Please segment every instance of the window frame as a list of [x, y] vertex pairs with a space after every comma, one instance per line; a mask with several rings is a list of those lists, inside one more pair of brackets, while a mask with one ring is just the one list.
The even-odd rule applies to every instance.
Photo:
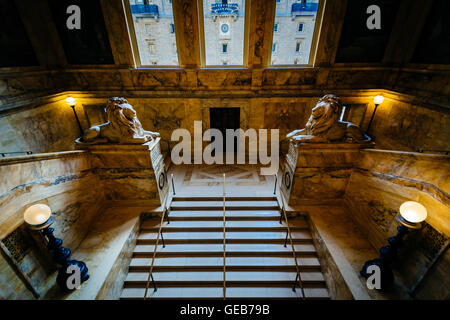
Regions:
[[[160, 65], [158, 64], [154, 65], [153, 60], [151, 65], [143, 65], [140, 56], [138, 44], [135, 29], [133, 18], [131, 10], [131, 5], [129, 0], [123, 0], [122, 2], [124, 9], [126, 21], [133, 59], [135, 69], [182, 69], [180, 62], [180, 57], [178, 48], [176, 24], [174, 20], [174, 35], [176, 40], [175, 44], [177, 47], [176, 51], [178, 63], [178, 65]], [[172, 15], [173, 13], [173, 5], [172, 8]], [[171, 34], [169, 29], [169, 35]]]
[[[315, 23], [314, 28], [309, 55], [308, 64], [282, 64], [272, 65], [272, 51], [270, 51], [269, 64], [267, 67], [269, 69], [274, 69], [279, 68], [283, 69], [290, 68], [315, 68], [315, 63], [316, 57], [318, 50], [318, 45], [323, 21], [325, 4], [328, 1], [324, 0], [319, 0]], [[297, 26], [295, 34], [297, 36], [302, 36], [303, 32], [299, 32]], [[276, 6], [274, 6], [274, 13], [273, 11], [274, 20], [275, 22], [276, 16]], [[274, 42], [274, 38], [275, 32], [273, 32], [272, 39], [272, 45]], [[298, 54], [296, 51], [296, 55]]]
[[228, 54], [229, 52], [229, 47], [227, 42], [221, 42], [222, 48], [223, 49], [219, 52], [222, 54]]
[[[205, 48], [205, 37], [203, 7], [203, 0], [198, 0], [198, 20], [200, 51], [200, 64], [199, 68], [204, 69], [248, 69], [249, 45], [250, 11], [250, 4], [251, 0], [245, 0], [244, 34], [243, 65], [206, 65]], [[327, 0], [320, 0], [318, 6], [309, 55], [309, 59], [307, 64], [282, 64], [272, 65], [272, 55], [277, 54], [278, 48], [278, 43], [275, 52], [272, 51], [274, 40], [274, 34], [280, 34], [280, 23], [275, 21], [276, 15], [276, 5], [273, 6], [274, 8], [272, 24], [272, 39], [271, 46], [269, 50], [269, 59], [265, 68], [269, 69], [284, 68], [309, 68], [314, 67], [321, 28], [322, 28], [324, 9]], [[178, 65], [143, 65], [140, 58], [139, 49], [136, 36], [134, 23], [129, 0], [122, 0], [125, 14], [130, 41], [134, 65], [134, 69], [184, 69], [181, 65], [180, 49], [178, 51], [177, 26], [174, 14], [174, 31], [173, 35], [176, 37], [175, 48], [178, 61]], [[305, 30], [304, 21], [302, 32], [297, 31], [296, 34], [301, 34]], [[172, 7], [173, 13], [173, 7], [169, 0], [163, 0]], [[276, 23], [278, 26], [276, 32], [273, 28]], [[221, 52], [222, 55], [226, 55], [229, 51], [229, 46], [226, 53]]]
[[303, 40], [299, 39], [296, 39], [296, 43], [295, 52], [297, 55], [300, 54], [301, 50], [301, 45], [302, 47]]
[[[204, 17], [203, 11], [204, 9], [204, 0], [197, 0], [198, 5], [199, 29], [200, 55], [200, 68], [208, 70], [209, 69], [244, 69], [248, 68], [249, 42], [249, 31], [250, 15], [249, 13], [251, 0], [245, 0], [245, 8], [244, 27], [243, 60], [243, 65], [206, 65], [206, 49]], [[229, 52], [229, 43], [228, 45], [228, 52], [224, 54], [220, 49], [220, 55], [225, 55]]]

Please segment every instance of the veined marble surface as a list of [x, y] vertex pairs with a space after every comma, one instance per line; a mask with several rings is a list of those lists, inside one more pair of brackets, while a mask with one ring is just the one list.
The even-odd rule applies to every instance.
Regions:
[[[360, 149], [368, 146], [366, 145], [343, 143], [328, 144], [302, 143], [295, 143], [297, 147], [288, 149], [297, 151], [296, 166], [293, 179], [291, 182], [289, 204], [292, 205], [299, 204], [303, 201], [315, 200], [318, 201], [340, 199], [344, 198], [346, 188], [354, 166], [360, 159]], [[285, 179], [282, 180], [287, 188]], [[291, 140], [290, 144], [295, 144]]]
[[[123, 252], [123, 249], [129, 249], [127, 243], [133, 231], [139, 223], [141, 212], [139, 208], [116, 207], [107, 209], [98, 214], [96, 221], [90, 229], [86, 237], [78, 248], [72, 254], [73, 259], [81, 260], [85, 262], [89, 270], [90, 278], [82, 285], [80, 289], [66, 295], [61, 295], [59, 289], [55, 283], [52, 288], [44, 299], [90, 300], [95, 300], [100, 292], [103, 286], [114, 286], [115, 277], [108, 277], [110, 271]], [[122, 263], [129, 264], [125, 259]], [[108, 279], [109, 284], [105, 283]]]
[[171, 178], [171, 174], [174, 173], [174, 179], [175, 191], [177, 196], [214, 196], [219, 197], [223, 195], [223, 174], [226, 174], [225, 184], [226, 196], [273, 196], [275, 178], [272, 176], [262, 176], [260, 173], [260, 166], [255, 165], [181, 165], [179, 166], [173, 166], [169, 173], [169, 193], [172, 194], [173, 190]]
[[[12, 158], [0, 160], [0, 239], [4, 238], [24, 223], [23, 214], [27, 207], [36, 203], [43, 203], [50, 206], [55, 220], [54, 227], [56, 236], [63, 239], [64, 245], [72, 250], [77, 248], [86, 234], [97, 213], [103, 205], [103, 192], [98, 178], [91, 170], [87, 152], [79, 151], [74, 151]], [[23, 272], [27, 274], [34, 286], [43, 294], [47, 291], [49, 283], [46, 272], [54, 265], [48, 265], [41, 259], [42, 253], [36, 248], [30, 247], [21, 261], [16, 261]], [[5, 260], [0, 260], [0, 269], [7, 269], [11, 271], [2, 273], [5, 277], [0, 278], [0, 287], [14, 286], [20, 289], [16, 296], [26, 296], [26, 289]]]
[[91, 163], [103, 186], [106, 200], [150, 200], [155, 199], [158, 195], [158, 188], [151, 156], [152, 150], [159, 145], [159, 139], [142, 145], [115, 145], [110, 144], [100, 145], [87, 145], [82, 147], [89, 150]]
[[[422, 229], [410, 232], [405, 241], [405, 246], [399, 250], [399, 257], [395, 264], [394, 269], [401, 285], [407, 290], [412, 290], [445, 248], [449, 240], [450, 229], [449, 169], [450, 163], [450, 156], [428, 155], [405, 152], [370, 150], [363, 150], [361, 161], [352, 172], [345, 195], [345, 200], [353, 218], [373, 246], [377, 248], [387, 245], [387, 239], [396, 234], [398, 224], [394, 219], [399, 212], [400, 205], [406, 201], [416, 201], [422, 204], [427, 208], [428, 216]], [[422, 296], [433, 298], [433, 291], [421, 292]]]

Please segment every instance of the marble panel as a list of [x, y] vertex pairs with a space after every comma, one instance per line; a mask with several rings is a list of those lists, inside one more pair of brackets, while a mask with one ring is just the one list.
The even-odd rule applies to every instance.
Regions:
[[418, 299], [425, 299], [448, 300], [450, 297], [450, 279], [448, 276], [448, 270], [450, 270], [450, 252], [447, 248], [440, 259], [431, 267], [429, 271], [425, 276], [423, 280], [415, 290], [413, 295]]
[[394, 264], [395, 274], [401, 288], [406, 291], [413, 290], [420, 282], [422, 278], [448, 245], [450, 232], [450, 211], [448, 191], [448, 157], [436, 155], [426, 155], [403, 152], [393, 152], [373, 150], [366, 150], [362, 152], [362, 160], [352, 174], [345, 195], [346, 202], [353, 218], [371, 243], [376, 248], [387, 245], [387, 239], [396, 234], [398, 224], [394, 219], [398, 212], [400, 205], [406, 201], [417, 201], [421, 203], [427, 208], [428, 216], [422, 229], [410, 232], [405, 240], [405, 245], [399, 251], [398, 258]]
[[[423, 150], [427, 153], [438, 151], [445, 152], [450, 150], [450, 111], [445, 108], [425, 108], [414, 103], [407, 103], [389, 99], [385, 99], [385, 102], [378, 109], [375, 115], [369, 135], [375, 138], [378, 149], [410, 151], [416, 151]], [[366, 118], [370, 118], [373, 110], [366, 112]]]
[[[297, 204], [303, 200], [320, 200], [343, 199], [352, 170], [353, 166], [359, 161], [360, 157], [359, 150], [362, 146], [361, 145], [344, 143], [338, 144], [317, 144], [303, 143], [290, 147], [289, 150], [297, 149], [296, 165], [290, 194], [289, 204]], [[293, 157], [288, 155], [288, 159]]]
[[[130, 254], [128, 241], [133, 241], [137, 229], [139, 225], [139, 218], [141, 211], [139, 210], [121, 207], [123, 208], [111, 208], [100, 211], [97, 219], [90, 229], [87, 235], [79, 247], [73, 251], [72, 257], [85, 262], [89, 269], [90, 277], [88, 281], [84, 282], [79, 290], [66, 294], [62, 294], [55, 283], [51, 289], [45, 294], [44, 299], [78, 300], [93, 300], [97, 298], [111, 298], [116, 297], [118, 288], [116, 287], [123, 277], [118, 269], [123, 268], [121, 257], [122, 253], [125, 257]], [[112, 278], [116, 275], [117, 279]]]
[[[308, 218], [310, 221], [310, 228], [314, 243], [317, 250], [320, 263], [322, 268], [321, 269], [327, 284], [327, 288], [333, 300], [353, 300], [354, 297], [349, 287], [352, 286], [347, 284], [342, 274], [344, 270], [341, 271], [337, 265], [332, 255], [329, 250], [327, 245], [317, 227], [314, 222], [312, 222], [310, 217], [308, 214]], [[356, 297], [359, 299], [362, 297]]]
[[264, 111], [264, 128], [269, 129], [280, 129], [280, 137], [285, 137], [290, 132], [299, 128], [304, 127], [308, 119], [310, 110], [307, 103], [308, 102], [292, 101], [288, 100], [284, 102], [263, 102], [261, 107]]
[[263, 73], [263, 78], [262, 87], [269, 89], [292, 87], [313, 88], [316, 83], [316, 79], [318, 71], [317, 69], [311, 69], [297, 70], [287, 69], [283, 70], [275, 69], [266, 69]]
[[140, 228], [140, 224], [141, 223], [137, 222], [132, 229], [121, 250], [117, 259], [109, 272], [107, 277], [96, 297], [96, 300], [118, 300], [123, 289], [123, 285], [126, 278], [128, 274], [129, 269], [129, 265], [131, 261], [136, 244]]
[[[0, 117], [0, 126], [2, 129], [2, 135], [0, 138], [0, 152], [32, 151], [34, 153], [41, 153], [68, 150], [74, 150], [74, 140], [80, 135], [79, 130], [71, 108], [61, 102], [53, 102], [40, 107], [27, 110], [22, 112], [10, 114], [6, 117]], [[82, 111], [77, 108], [78, 115]], [[51, 121], [57, 119], [59, 121]]]
[[34, 299], [32, 292], [28, 290], [2, 255], [0, 255], [0, 299], [9, 300], [29, 300]]
[[153, 164], [151, 155], [154, 149], [159, 150], [160, 139], [159, 138], [154, 141], [141, 145], [88, 145], [84, 146], [90, 153], [91, 165], [94, 169], [100, 180], [104, 189], [105, 199], [110, 200], [152, 200], [159, 194], [158, 182], [162, 168], [155, 172], [163, 158], [158, 150], [159, 155]]
[[[0, 160], [1, 183], [0, 188], [0, 239], [5, 239], [6, 243], [18, 232], [24, 228], [23, 212], [30, 205], [37, 203], [43, 203], [50, 206], [54, 219], [55, 235], [63, 240], [65, 246], [73, 250], [77, 248], [86, 235], [97, 213], [103, 205], [103, 191], [98, 179], [91, 171], [87, 153], [82, 151], [67, 152], [19, 157]], [[14, 260], [21, 272], [27, 275], [33, 286], [43, 294], [48, 290], [50, 266], [46, 262], [45, 254], [39, 245], [35, 245], [35, 239], [29, 242], [29, 246], [25, 247], [21, 246], [18, 250], [12, 250]], [[8, 274], [19, 272], [16, 267], [8, 266], [11, 270], [4, 273], [8, 280], [22, 292], [17, 292], [16, 297], [26, 297], [30, 295], [20, 282], [19, 278], [10, 279]], [[8, 286], [3, 287], [0, 294], [10, 297]], [[12, 249], [16, 247], [13, 241]]]
[[338, 170], [331, 168], [297, 168], [295, 172], [290, 198], [289, 204], [297, 204], [302, 200], [318, 200], [341, 199], [344, 197], [345, 192], [351, 173], [351, 169], [338, 169]]
[[247, 70], [205, 70], [197, 72], [197, 87], [200, 89], [215, 89], [219, 88], [238, 89], [240, 90], [245, 89], [250, 89], [252, 82], [252, 75], [251, 71]]

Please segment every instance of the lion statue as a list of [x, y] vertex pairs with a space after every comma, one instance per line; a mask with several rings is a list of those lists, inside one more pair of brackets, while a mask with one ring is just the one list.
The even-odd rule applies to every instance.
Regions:
[[108, 122], [100, 125], [94, 126], [84, 131], [83, 137], [77, 140], [78, 143], [93, 144], [109, 143], [126, 144], [141, 144], [152, 140], [156, 137], [159, 137], [159, 133], [147, 131], [144, 130], [141, 123], [138, 119], [135, 111], [125, 98], [117, 97], [113, 97], [108, 100], [106, 108], [107, 118]]
[[293, 131], [286, 136], [287, 139], [295, 140], [300, 142], [319, 143], [345, 142], [362, 144], [371, 142], [371, 138], [364, 134], [358, 126], [348, 122], [339, 121], [339, 111], [341, 103], [338, 97], [332, 94], [328, 94], [321, 98], [313, 109], [310, 117], [304, 129]]

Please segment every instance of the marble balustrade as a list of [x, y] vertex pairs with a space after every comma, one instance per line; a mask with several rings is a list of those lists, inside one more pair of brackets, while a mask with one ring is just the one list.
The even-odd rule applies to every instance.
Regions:
[[21, 281], [17, 274], [17, 268], [8, 264], [9, 258], [0, 254], [0, 299], [33, 298], [23, 283], [29, 283], [44, 296], [53, 284], [49, 277], [56, 267], [50, 259], [45, 260], [46, 249], [35, 244], [35, 240], [24, 225], [23, 214], [28, 206], [37, 203], [43, 203], [51, 206], [54, 219], [55, 235], [64, 241], [63, 245], [75, 252], [83, 242], [91, 228], [107, 207], [124, 205], [129, 206], [135, 204], [157, 209], [168, 192], [168, 185], [165, 177], [164, 158], [160, 151], [159, 139], [144, 145], [116, 145], [90, 146], [85, 150], [80, 150], [23, 156], [11, 158], [0, 159], [0, 240], [21, 271], [28, 277], [28, 281]]
[[[297, 148], [290, 147], [283, 155], [283, 192], [289, 200], [289, 205], [294, 206], [312, 204], [338, 203], [349, 210], [352, 218], [363, 234], [376, 249], [388, 244], [387, 239], [396, 234], [398, 224], [394, 219], [402, 203], [406, 201], [416, 201], [421, 203], [428, 209], [428, 216], [421, 230], [411, 232], [405, 242], [405, 248], [401, 250], [395, 268], [400, 290], [425, 298], [433, 298], [444, 299], [448, 294], [448, 290], [437, 289], [439, 281], [445, 281], [448, 289], [448, 277], [444, 271], [450, 262], [450, 255], [447, 248], [449, 243], [450, 227], [450, 156], [374, 149], [361, 149], [362, 146], [347, 144], [297, 144]], [[421, 286], [421, 281], [427, 281], [427, 286]]]
[[343, 199], [353, 169], [360, 159], [359, 149], [365, 147], [357, 144], [324, 144], [300, 143], [288, 150], [295, 150], [288, 153], [283, 156], [285, 163], [290, 163], [284, 168], [290, 168], [288, 172], [284, 172], [282, 181], [283, 185], [283, 191], [287, 196], [290, 192], [289, 205], [298, 205], [306, 202], [319, 204], [329, 200]]

